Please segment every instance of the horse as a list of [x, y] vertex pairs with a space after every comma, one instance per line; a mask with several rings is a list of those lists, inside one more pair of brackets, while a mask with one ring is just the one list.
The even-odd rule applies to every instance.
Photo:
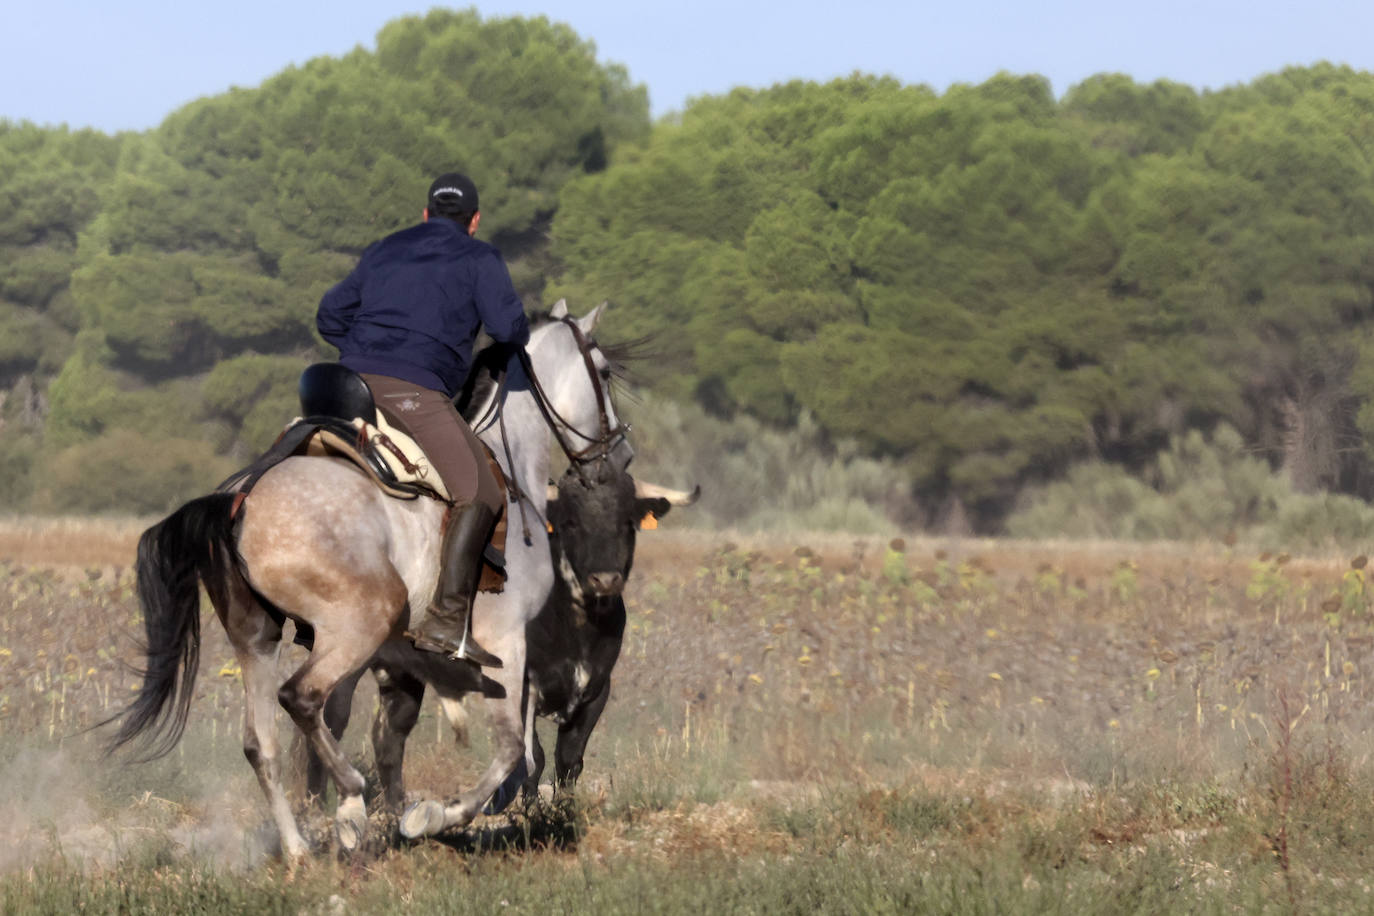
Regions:
[[[378, 656], [420, 656], [403, 634], [423, 613], [437, 585], [444, 503], [430, 499], [399, 500], [388, 496], [352, 463], [329, 457], [294, 456], [264, 473], [234, 516], [238, 495], [219, 492], [193, 499], [141, 535], [136, 565], [137, 589], [145, 620], [147, 665], [136, 697], [115, 719], [122, 720], [110, 750], [140, 738], [147, 759], [170, 752], [186, 728], [198, 663], [199, 583], [203, 585], [240, 665], [245, 695], [244, 752], [264, 793], [286, 857], [298, 860], [309, 854], [281, 783], [282, 751], [273, 726], [276, 703], [283, 707], [334, 780], [338, 798], [334, 821], [340, 847], [348, 851], [361, 845], [367, 825], [363, 777], [348, 761], [324, 720], [323, 709], [335, 687]], [[525, 357], [511, 357], [504, 384], [488, 392], [476, 432], [492, 449], [518, 501], [508, 506], [507, 583], [500, 593], [479, 593], [472, 614], [473, 636], [503, 660], [504, 667], [478, 672], [474, 665], [432, 654], [414, 665], [435, 682], [479, 689], [486, 699], [494, 752], [477, 783], [447, 802], [421, 801], [402, 818], [402, 832], [413, 838], [468, 824], [495, 794], [512, 795], [528, 768], [524, 737], [532, 710], [527, 702], [525, 628], [549, 595], [553, 576], [544, 513], [552, 436], [576, 466], [602, 460], [623, 471], [633, 457], [626, 426], [617, 417], [608, 386], [617, 367], [590, 337], [606, 305], [573, 319], [562, 300], [530, 335]], [[313, 647], [304, 663], [282, 683], [276, 666], [286, 618], [314, 631]]]

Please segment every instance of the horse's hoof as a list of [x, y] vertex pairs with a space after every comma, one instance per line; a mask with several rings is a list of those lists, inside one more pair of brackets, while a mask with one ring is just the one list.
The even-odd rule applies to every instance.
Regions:
[[367, 830], [367, 818], [364, 804], [360, 798], [355, 797], [346, 800], [340, 804], [336, 814], [335, 823], [336, 835], [340, 848], [346, 852], [353, 852], [361, 846]]
[[445, 809], [442, 803], [432, 800], [424, 800], [414, 803], [402, 816], [399, 827], [401, 835], [408, 839], [434, 835], [441, 831], [445, 825]]

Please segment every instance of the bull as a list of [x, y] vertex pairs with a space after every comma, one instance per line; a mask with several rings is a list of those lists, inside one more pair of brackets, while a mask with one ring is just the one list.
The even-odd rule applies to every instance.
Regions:
[[[626, 621], [623, 590], [632, 566], [637, 530], [644, 519], [664, 517], [673, 505], [686, 506], [698, 499], [699, 487], [690, 494], [641, 483], [603, 463], [590, 475], [565, 474], [549, 496], [550, 550], [556, 573], [552, 590], [539, 613], [526, 625], [527, 674], [536, 715], [552, 719], [559, 726], [554, 753], [556, 791], [572, 787], [581, 773], [586, 745], [610, 695], [611, 675], [620, 654]], [[533, 765], [523, 787], [526, 799], [533, 798], [546, 760], [536, 731], [531, 729], [528, 748]]]

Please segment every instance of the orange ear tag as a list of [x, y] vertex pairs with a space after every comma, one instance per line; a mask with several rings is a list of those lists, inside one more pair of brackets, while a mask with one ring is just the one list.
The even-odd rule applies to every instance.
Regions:
[[554, 530], [554, 527], [551, 522], [546, 521], [546, 528], [548, 533], [552, 534]]
[[653, 512], [651, 510], [645, 514], [640, 523], [641, 530], [654, 530], [658, 528], [658, 522]]

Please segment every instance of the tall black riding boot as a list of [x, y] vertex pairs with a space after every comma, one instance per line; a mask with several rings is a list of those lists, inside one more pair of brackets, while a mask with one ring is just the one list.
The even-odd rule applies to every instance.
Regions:
[[489, 507], [480, 503], [472, 503], [455, 510], [445, 533], [441, 556], [441, 570], [435, 598], [419, 628], [412, 634], [416, 648], [425, 651], [441, 652], [471, 661], [482, 667], [502, 668], [502, 661], [475, 643], [470, 631], [470, 613], [482, 566], [482, 552], [489, 538], [496, 516]]

